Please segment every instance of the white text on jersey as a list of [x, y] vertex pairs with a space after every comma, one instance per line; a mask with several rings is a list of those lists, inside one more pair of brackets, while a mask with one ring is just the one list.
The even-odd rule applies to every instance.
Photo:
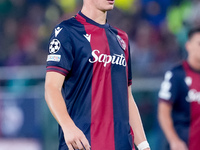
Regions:
[[192, 89], [190, 91], [189, 89], [188, 95], [186, 99], [188, 102], [198, 102], [200, 105], [200, 92], [196, 91], [198, 90]]
[[[120, 65], [125, 67], [126, 65], [126, 61], [124, 56], [122, 53], [121, 55], [115, 54], [113, 56], [105, 54], [100, 54], [100, 51], [98, 50], [93, 50], [92, 53], [93, 58], [95, 59], [91, 60], [93, 59], [89, 59], [90, 64], [91, 63], [94, 63], [98, 61], [98, 62], [103, 63], [104, 63], [104, 67], [106, 67], [106, 65], [110, 63], [113, 64]], [[99, 54], [101, 55], [98, 55]]]

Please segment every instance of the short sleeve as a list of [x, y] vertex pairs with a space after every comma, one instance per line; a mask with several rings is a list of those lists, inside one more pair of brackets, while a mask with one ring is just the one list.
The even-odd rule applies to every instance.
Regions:
[[131, 62], [130, 49], [130, 44], [128, 44], [128, 50], [129, 54], [128, 57], [129, 55], [128, 62], [128, 86], [132, 85], [132, 75]]
[[178, 94], [178, 78], [172, 71], [168, 71], [165, 73], [164, 80], [161, 84], [160, 90], [158, 95], [159, 99], [160, 100], [171, 103], [174, 103], [177, 98]]
[[47, 72], [57, 72], [65, 76], [67, 76], [67, 75], [70, 71], [71, 70], [74, 59], [72, 51], [72, 42], [71, 42], [69, 30], [67, 30], [65, 26], [61, 25], [58, 25], [54, 30], [52, 33], [49, 43], [48, 49], [49, 53], [47, 57]]

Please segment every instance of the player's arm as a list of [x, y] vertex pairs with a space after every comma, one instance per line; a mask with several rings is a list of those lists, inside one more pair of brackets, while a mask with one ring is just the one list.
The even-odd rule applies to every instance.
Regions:
[[134, 142], [138, 148], [138, 146], [142, 148], [139, 148], [139, 150], [150, 150], [150, 148], [148, 146], [147, 140], [145, 135], [143, 127], [140, 116], [138, 109], [135, 103], [134, 99], [132, 95], [131, 86], [128, 87], [129, 105], [129, 122], [134, 133]]
[[161, 127], [170, 145], [170, 149], [173, 150], [188, 150], [188, 149], [185, 143], [179, 137], [174, 128], [172, 119], [171, 115], [172, 109], [172, 105], [169, 103], [162, 101], [160, 101], [158, 105], [158, 119]]
[[88, 141], [82, 131], [76, 127], [76, 126], [70, 117], [67, 111], [67, 109], [64, 100], [62, 96], [61, 91], [65, 77], [65, 76], [55, 72], [48, 72], [46, 73], [45, 86], [45, 98], [49, 108], [52, 114], [60, 125], [64, 133], [65, 141], [69, 149], [69, 150], [80, 149], [84, 149], [83, 146], [84, 146], [86, 150], [89, 150], [90, 148], [89, 142]]

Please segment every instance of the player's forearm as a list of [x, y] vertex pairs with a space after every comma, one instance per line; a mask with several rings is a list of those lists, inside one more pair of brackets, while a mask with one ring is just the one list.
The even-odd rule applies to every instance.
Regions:
[[179, 140], [179, 138], [174, 128], [173, 123], [171, 116], [171, 108], [170, 104], [168, 104], [164, 102], [160, 102], [159, 104], [158, 111], [158, 119], [161, 127], [169, 143], [170, 143], [177, 140], [178, 138]]
[[144, 132], [141, 120], [137, 107], [134, 102], [133, 100], [128, 100], [132, 102], [129, 102], [129, 111], [130, 109], [129, 114], [130, 118], [129, 121], [134, 133], [134, 141], [136, 145], [137, 145], [142, 142], [145, 141], [146, 141], [146, 137]]
[[133, 98], [130, 87], [129, 88], [129, 119], [130, 117], [129, 122], [133, 130], [134, 134], [134, 143], [137, 145], [141, 143], [142, 142], [147, 140], [145, 135], [142, 123], [138, 109]]
[[60, 125], [63, 129], [64, 128], [68, 125], [69, 126], [74, 124], [67, 111], [67, 109], [63, 98], [60, 90], [55, 87], [54, 87], [50, 85], [46, 85], [45, 88], [45, 98], [49, 108], [52, 114], [57, 121]]

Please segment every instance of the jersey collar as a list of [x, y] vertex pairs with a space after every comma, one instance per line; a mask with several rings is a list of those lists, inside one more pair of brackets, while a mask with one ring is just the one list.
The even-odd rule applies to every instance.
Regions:
[[197, 70], [192, 67], [186, 59], [184, 62], [183, 60], [183, 64], [189, 68], [189, 69], [193, 71], [193, 72], [200, 73], [200, 70]]
[[103, 24], [103, 25], [96, 22], [86, 16], [80, 11], [78, 13], [81, 17], [85, 19], [86, 21], [87, 22], [94, 25], [99, 27], [102, 28], [108, 28], [109, 27], [109, 23], [108, 25], [107, 20], [105, 24]]

